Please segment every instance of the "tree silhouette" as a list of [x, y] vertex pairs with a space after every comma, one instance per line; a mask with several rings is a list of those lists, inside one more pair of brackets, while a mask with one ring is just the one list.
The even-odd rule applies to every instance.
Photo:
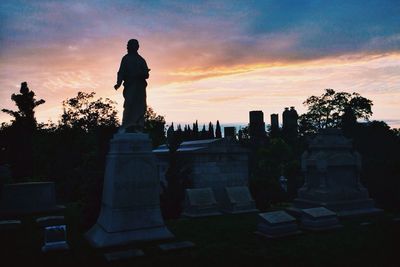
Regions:
[[215, 134], [215, 138], [222, 138], [221, 128], [220, 125], [219, 120], [217, 120]]
[[18, 108], [18, 111], [14, 111], [6, 109], [2, 109], [2, 111], [14, 117], [13, 124], [22, 124], [22, 127], [26, 129], [23, 130], [33, 130], [36, 128], [37, 122], [36, 122], [34, 109], [46, 101], [42, 99], [38, 100], [35, 99], [35, 93], [32, 91], [30, 91], [27, 85], [27, 82], [21, 82], [20, 94], [12, 94], [11, 98], [13, 102], [14, 101]]
[[33, 135], [37, 126], [34, 109], [45, 102], [43, 99], [39, 100], [35, 100], [35, 93], [29, 90], [27, 82], [21, 83], [20, 94], [12, 94], [11, 98], [18, 107], [18, 111], [14, 111], [6, 109], [2, 109], [2, 111], [14, 117], [14, 119], [9, 133], [7, 139], [7, 148], [13, 176], [15, 180], [19, 182], [21, 181], [28, 180], [32, 177], [33, 169]]
[[336, 127], [340, 127], [343, 115], [347, 112], [351, 111], [354, 115], [356, 119], [362, 118], [367, 120], [372, 114], [371, 108], [373, 104], [372, 101], [359, 95], [358, 93], [336, 92], [332, 89], [325, 89], [325, 93], [320, 96], [312, 96], [306, 99], [306, 100], [303, 104], [308, 107], [308, 112], [300, 116], [300, 132], [305, 133], [312, 133], [324, 128]]
[[104, 99], [100, 98], [94, 101], [95, 92], [88, 93], [82, 92], [78, 92], [77, 96], [63, 101], [63, 112], [61, 119], [60, 126], [67, 128], [80, 129], [88, 132], [102, 126], [112, 126], [117, 127], [118, 125], [117, 112], [115, 107], [116, 103], [108, 98]]
[[153, 147], [156, 147], [164, 143], [166, 139], [165, 134], [165, 120], [164, 116], [156, 114], [152, 108], [148, 106], [144, 117], [144, 132], [149, 134], [150, 138], [152, 139], [152, 143]]
[[212, 123], [210, 121], [209, 123], [208, 134], [208, 138], [210, 139], [214, 139], [214, 128]]

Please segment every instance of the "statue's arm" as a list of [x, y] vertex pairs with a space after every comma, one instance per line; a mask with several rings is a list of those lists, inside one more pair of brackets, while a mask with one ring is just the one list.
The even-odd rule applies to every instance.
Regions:
[[148, 79], [149, 77], [149, 73], [150, 69], [149, 69], [145, 60], [143, 59], [142, 63], [143, 65], [143, 71], [144, 79]]
[[115, 86], [113, 87], [117, 89], [121, 86], [121, 85], [124, 79], [125, 69], [125, 58], [122, 58], [119, 70], [117, 74], [117, 82]]

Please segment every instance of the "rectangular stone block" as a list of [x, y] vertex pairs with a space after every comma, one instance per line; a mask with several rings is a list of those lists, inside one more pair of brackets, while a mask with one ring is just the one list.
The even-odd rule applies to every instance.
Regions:
[[217, 215], [221, 215], [217, 207], [217, 203], [215, 199], [214, 194], [211, 188], [198, 188], [194, 189], [186, 189], [185, 209], [182, 216], [193, 217], [199, 217]]
[[3, 220], [1, 221], [0, 222], [0, 230], [14, 230], [19, 228], [20, 226], [21, 228], [21, 221], [19, 220]]
[[51, 226], [45, 227], [44, 238], [44, 246], [42, 247], [42, 251], [45, 252], [57, 250], [67, 250], [69, 249], [69, 245], [66, 241], [66, 226], [64, 225], [59, 225], [57, 226]]
[[302, 209], [301, 223], [301, 227], [304, 229], [314, 231], [320, 231], [340, 228], [343, 227], [339, 223], [336, 213], [324, 207], [315, 207], [317, 208]]
[[230, 187], [226, 187], [225, 190], [226, 198], [225, 196], [226, 202], [224, 206], [224, 211], [228, 213], [238, 213], [255, 212], [259, 211], [256, 208], [255, 203], [247, 186], [234, 186]]
[[301, 233], [298, 228], [296, 221], [296, 219], [284, 211], [276, 211], [272, 212], [260, 213], [258, 217], [257, 234], [264, 236], [268, 238], [278, 238], [282, 237], [289, 236]]

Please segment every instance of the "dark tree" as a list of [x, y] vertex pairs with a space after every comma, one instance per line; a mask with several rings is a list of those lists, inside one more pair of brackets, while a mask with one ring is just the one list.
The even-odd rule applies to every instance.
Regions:
[[18, 108], [18, 111], [14, 111], [6, 109], [2, 109], [2, 111], [14, 117], [13, 124], [20, 124], [25, 130], [29, 130], [31, 131], [35, 129], [37, 124], [35, 117], [34, 109], [46, 101], [42, 99], [38, 100], [35, 99], [35, 93], [29, 89], [26, 82], [21, 82], [20, 94], [12, 94], [11, 98], [13, 102], [14, 101]]
[[166, 138], [165, 137], [165, 120], [164, 116], [161, 115], [157, 115], [151, 107], [147, 107], [147, 108], [144, 119], [144, 132], [149, 134], [150, 138], [152, 139], [152, 143], [153, 147], [156, 147], [164, 143], [165, 143]]
[[209, 123], [208, 134], [208, 138], [210, 139], [214, 139], [214, 128], [212, 123], [210, 121]]
[[238, 133], [238, 138], [241, 143], [248, 143], [250, 139], [249, 126], [244, 126], [246, 127], [241, 128]]
[[208, 131], [207, 133], [205, 125], [204, 123], [201, 131], [200, 134], [200, 139], [207, 139], [208, 135]]
[[310, 96], [303, 104], [308, 107], [308, 112], [300, 116], [300, 132], [304, 134], [307, 133], [314, 133], [320, 129], [334, 127], [340, 127], [345, 110], [350, 111], [353, 113], [356, 119], [362, 119], [368, 120], [372, 113], [371, 108], [373, 104], [372, 101], [361, 96], [357, 93], [336, 92], [332, 89], [326, 89], [324, 94], [320, 96]]
[[220, 125], [219, 120], [217, 120], [215, 134], [215, 138], [222, 138], [221, 128]]
[[94, 130], [99, 127], [106, 126], [112, 126], [117, 127], [118, 125], [117, 112], [115, 107], [116, 103], [108, 98], [104, 99], [100, 98], [96, 100], [93, 99], [96, 92], [89, 93], [79, 92], [77, 96], [63, 101], [63, 113], [61, 117], [60, 127], [65, 128], [80, 129], [86, 132]]
[[12, 94], [11, 98], [18, 107], [18, 111], [14, 111], [6, 109], [2, 109], [2, 111], [14, 117], [10, 130], [7, 137], [7, 147], [5, 148], [8, 152], [9, 161], [11, 165], [13, 176], [17, 181], [22, 181], [31, 179], [33, 172], [33, 136], [37, 126], [34, 109], [45, 102], [43, 99], [39, 100], [35, 100], [35, 93], [29, 90], [26, 82], [21, 83], [20, 94]]

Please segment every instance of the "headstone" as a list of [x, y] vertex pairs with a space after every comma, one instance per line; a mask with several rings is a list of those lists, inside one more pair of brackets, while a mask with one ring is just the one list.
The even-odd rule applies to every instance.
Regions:
[[226, 194], [226, 199], [227, 201], [224, 208], [223, 207], [224, 212], [231, 213], [240, 213], [255, 212], [259, 212], [256, 208], [255, 203], [247, 186], [236, 186], [232, 187], [227, 187], [225, 188]]
[[190, 217], [202, 217], [207, 216], [220, 215], [217, 204], [213, 192], [211, 188], [198, 188], [194, 189], [186, 189], [185, 210], [184, 208], [183, 216]]
[[33, 182], [31, 183], [26, 183], [4, 184], [2, 191], [2, 196], [0, 204], [0, 214], [16, 215], [38, 213], [42, 213], [59, 211], [65, 208], [65, 207], [56, 204], [55, 187], [54, 182]]
[[289, 236], [301, 233], [298, 228], [296, 221], [296, 219], [284, 211], [276, 211], [272, 212], [260, 213], [258, 216], [257, 234], [264, 236], [268, 238], [278, 238], [282, 237]]
[[271, 130], [275, 130], [278, 131], [279, 129], [279, 119], [278, 114], [272, 114], [270, 115], [271, 119]]
[[302, 209], [301, 224], [301, 228], [314, 231], [319, 231], [335, 229], [343, 227], [339, 223], [336, 213], [323, 207], [315, 207], [317, 208]]
[[166, 227], [161, 215], [159, 199], [160, 184], [154, 155], [151, 150], [151, 142], [147, 134], [139, 133], [116, 133], [110, 143], [110, 149], [107, 158], [103, 191], [101, 211], [96, 224], [86, 233], [86, 237], [92, 246], [97, 247], [106, 247], [123, 245], [140, 241], [146, 241], [173, 238], [173, 236]]
[[250, 111], [249, 114], [249, 122], [250, 120], [249, 126], [249, 130], [250, 138], [253, 139], [261, 138], [265, 136], [265, 127], [264, 116], [262, 111]]
[[354, 150], [350, 139], [345, 138], [339, 129], [325, 129], [318, 134], [310, 143], [307, 151], [303, 153], [301, 162], [305, 180], [304, 184], [298, 191], [298, 198], [294, 200], [292, 211], [301, 213], [301, 209], [323, 206], [335, 212], [340, 216], [352, 216], [360, 214], [368, 214], [381, 212], [383, 211], [374, 207], [374, 201], [368, 195], [368, 190], [360, 183], [361, 163], [361, 157], [359, 153]]
[[21, 221], [19, 220], [4, 220], [0, 221], [0, 231], [5, 230], [14, 230], [19, 228], [20, 226], [21, 228]]
[[235, 140], [236, 138], [236, 128], [234, 127], [224, 127], [224, 138], [229, 138]]
[[56, 226], [49, 226], [44, 228], [45, 233], [44, 234], [44, 246], [42, 247], [42, 251], [45, 252], [59, 250], [67, 250], [69, 249], [69, 245], [66, 241], [66, 225], [58, 225]]
[[106, 253], [105, 252], [104, 256], [108, 262], [113, 262], [115, 261], [128, 259], [137, 257], [144, 256], [144, 252], [142, 250], [138, 249], [127, 249], [129, 250], [118, 251]]
[[47, 216], [45, 217], [40, 217], [36, 219], [36, 223], [40, 226], [43, 227], [59, 225], [63, 225], [65, 224], [65, 220], [64, 216]]
[[192, 242], [188, 241], [184, 241], [180, 242], [176, 242], [172, 243], [160, 244], [158, 247], [163, 251], [170, 251], [179, 250], [183, 249], [190, 248], [194, 247], [196, 245]]

